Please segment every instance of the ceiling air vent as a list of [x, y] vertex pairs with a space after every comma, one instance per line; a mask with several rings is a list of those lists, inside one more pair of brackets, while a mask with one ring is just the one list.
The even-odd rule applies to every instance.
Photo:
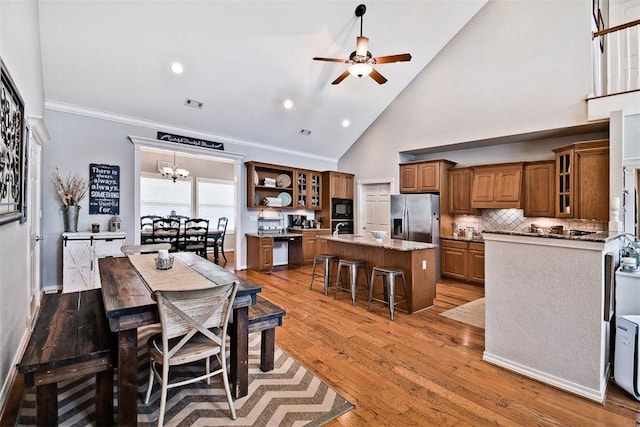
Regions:
[[303, 129], [300, 129], [298, 133], [302, 135], [303, 135], [307, 136], [311, 134], [311, 130], [306, 129], [302, 128]]
[[188, 98], [186, 98], [184, 104], [184, 105], [195, 108], [200, 109], [202, 109], [204, 104], [203, 102]]

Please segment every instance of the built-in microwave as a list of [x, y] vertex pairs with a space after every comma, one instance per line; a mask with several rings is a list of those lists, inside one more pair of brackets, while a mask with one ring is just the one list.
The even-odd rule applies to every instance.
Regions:
[[353, 220], [353, 200], [347, 199], [335, 198], [331, 199], [332, 207], [332, 219], [335, 220], [342, 220], [340, 219]]

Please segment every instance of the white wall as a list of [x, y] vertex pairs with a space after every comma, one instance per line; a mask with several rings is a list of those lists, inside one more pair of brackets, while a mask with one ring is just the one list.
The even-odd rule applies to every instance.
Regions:
[[[0, 226], [0, 301], [2, 305], [0, 312], [0, 408], [4, 403], [8, 393], [12, 374], [16, 372], [13, 367], [27, 330], [27, 300], [29, 279], [27, 264], [29, 244], [29, 231], [26, 223], [21, 226], [17, 221]], [[25, 102], [25, 112], [27, 116], [42, 116], [44, 105], [44, 95], [41, 72], [37, 1], [33, 0], [0, 1], [0, 54]]]
[[[130, 135], [146, 138], [155, 138], [157, 130], [176, 133], [175, 129], [169, 130], [156, 127], [147, 127], [45, 109], [45, 119], [52, 139], [43, 152], [43, 176], [45, 181], [43, 191], [43, 231], [44, 235], [43, 258], [44, 277], [43, 282], [44, 289], [60, 287], [62, 283], [61, 267], [62, 255], [60, 235], [63, 231], [63, 222], [59, 202], [52, 188], [49, 178], [57, 166], [63, 174], [75, 172], [88, 179], [90, 163], [102, 163], [120, 166], [120, 214], [122, 221], [122, 230], [127, 233], [127, 243], [133, 243], [135, 226], [134, 209], [134, 182], [138, 178], [134, 176], [134, 145], [126, 138]], [[288, 155], [251, 146], [225, 143], [225, 151], [242, 155], [245, 161], [254, 160], [317, 170], [332, 170], [336, 168], [335, 163], [317, 160], [292, 154]], [[257, 211], [248, 211], [246, 207], [246, 170], [243, 165], [237, 186], [241, 197], [241, 233], [257, 231], [256, 220], [251, 221], [251, 216], [257, 216]], [[99, 222], [102, 229], [106, 229], [109, 215], [88, 215], [88, 198], [81, 202], [78, 230], [89, 230], [91, 223]], [[246, 265], [245, 238], [241, 238], [241, 247], [236, 249], [236, 253], [240, 258], [240, 265]]]
[[567, 0], [548, 2], [496, 0], [489, 2], [456, 36], [396, 99], [340, 160], [339, 169], [356, 173], [358, 179], [398, 176], [398, 151], [438, 146], [577, 125], [586, 123], [586, 96], [591, 87], [591, 47], [590, 26], [591, 2]]

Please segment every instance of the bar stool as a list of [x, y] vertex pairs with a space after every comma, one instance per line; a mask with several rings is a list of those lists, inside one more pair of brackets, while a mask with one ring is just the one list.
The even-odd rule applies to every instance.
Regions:
[[[384, 266], [373, 267], [371, 278], [367, 311], [370, 311], [371, 302], [372, 300], [384, 303], [389, 305], [390, 319], [394, 321], [394, 309], [396, 304], [407, 301], [407, 295], [405, 278], [403, 268]], [[378, 276], [381, 276], [383, 280], [383, 288], [384, 300], [374, 298], [374, 289], [375, 281]], [[404, 299], [395, 302], [395, 291], [396, 277], [400, 277], [402, 280], [402, 284], [404, 292]]]
[[[333, 299], [337, 299], [339, 289], [340, 290], [347, 290], [351, 292], [352, 301], [352, 305], [355, 305], [356, 299], [356, 294], [360, 291], [366, 291], [369, 286], [366, 264], [364, 261], [358, 260], [340, 259], [338, 263], [338, 273], [336, 283], [336, 293]], [[360, 268], [364, 269], [364, 276], [367, 283], [366, 284], [367, 288], [358, 289], [357, 278], [358, 277], [357, 273]], [[349, 268], [349, 287], [347, 288], [343, 286], [342, 279], [342, 271], [343, 267]]]
[[324, 296], [328, 295], [328, 292], [330, 285], [331, 263], [338, 263], [339, 257], [334, 255], [326, 254], [316, 254], [314, 258], [310, 290], [312, 290], [313, 284], [315, 279], [316, 267], [317, 264], [322, 263], [324, 270], [323, 278], [324, 292]]

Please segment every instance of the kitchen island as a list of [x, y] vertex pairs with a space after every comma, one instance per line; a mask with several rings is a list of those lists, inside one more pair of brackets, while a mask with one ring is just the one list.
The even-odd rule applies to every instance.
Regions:
[[606, 283], [605, 256], [611, 252], [615, 261], [621, 245], [619, 233], [600, 232], [583, 236], [577, 236], [507, 231], [484, 231], [483, 236], [485, 243], [485, 341], [484, 360], [556, 387], [599, 402], [604, 401], [609, 374], [610, 345], [611, 283]]
[[[404, 269], [407, 292], [407, 305], [399, 304], [397, 308], [412, 313], [432, 306], [436, 291], [436, 251], [437, 245], [426, 243], [386, 238], [381, 242], [376, 241], [373, 237], [353, 235], [320, 236], [319, 239], [327, 239], [327, 253], [348, 259], [364, 260], [370, 276], [372, 267], [381, 266], [396, 266]], [[376, 285], [381, 287], [380, 280]]]

